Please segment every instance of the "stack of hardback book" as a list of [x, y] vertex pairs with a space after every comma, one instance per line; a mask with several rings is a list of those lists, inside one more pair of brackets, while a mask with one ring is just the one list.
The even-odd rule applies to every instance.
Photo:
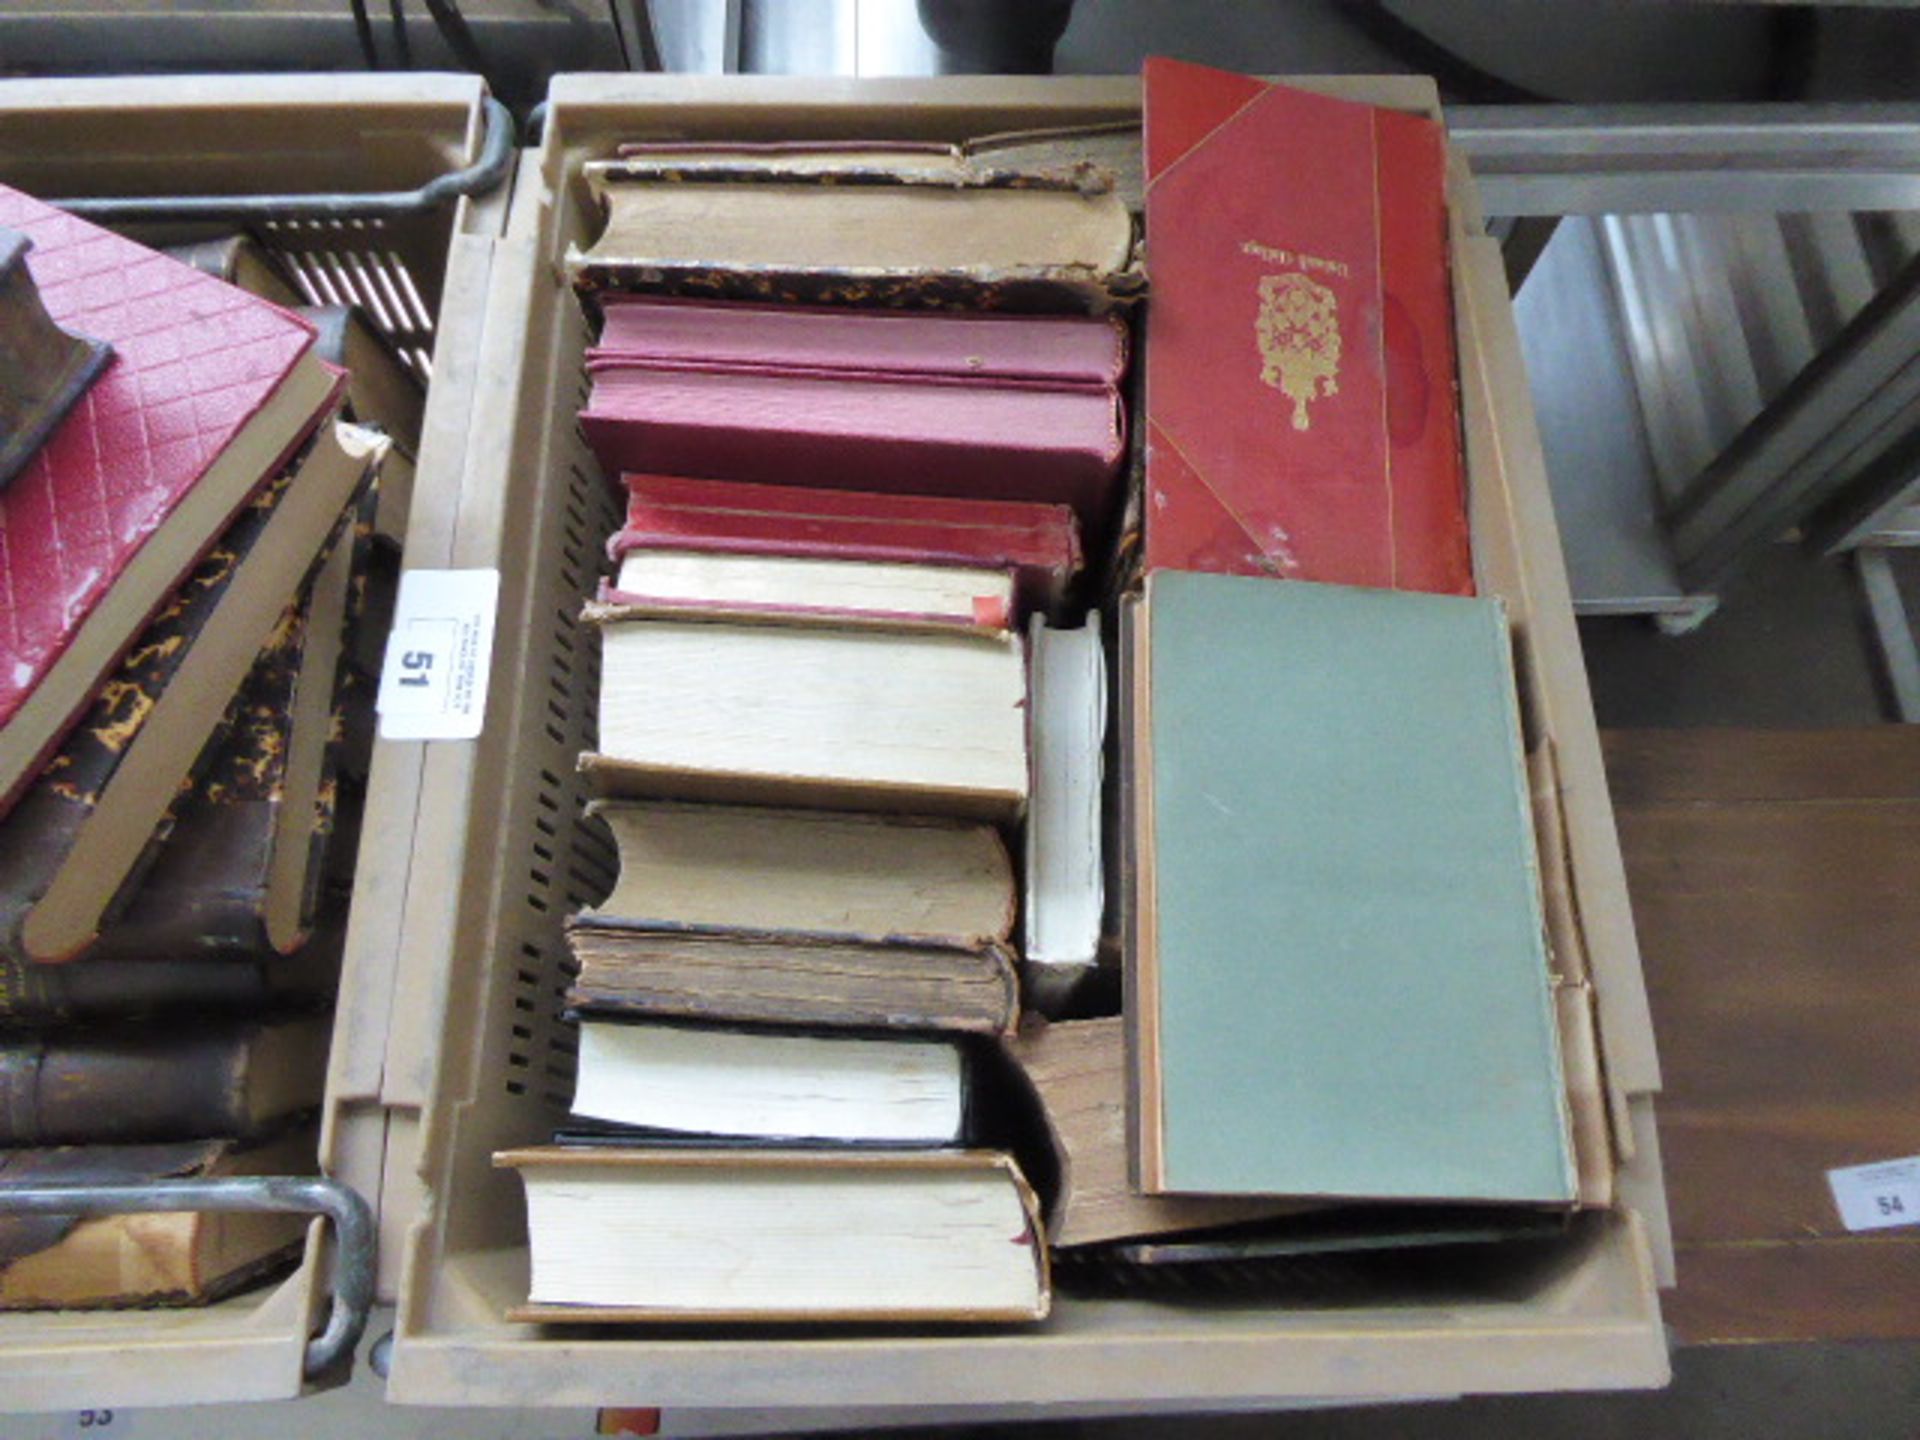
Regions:
[[[586, 433], [627, 488], [628, 520], [609, 546], [618, 568], [585, 612], [601, 636], [598, 750], [582, 758], [620, 852], [619, 882], [602, 905], [570, 921], [580, 1046], [573, 1129], [563, 1149], [503, 1156], [525, 1175], [536, 1242], [530, 1317], [1033, 1318], [1047, 1310], [1045, 1242], [1035, 1201], [982, 1096], [993, 1050], [1020, 1022], [1024, 955], [1028, 994], [1063, 1005], [1096, 966], [1102, 916], [1101, 770], [1106, 708], [1098, 620], [1074, 612], [1081, 520], [1110, 491], [1120, 450], [1124, 326], [1094, 317], [884, 313], [606, 297]], [[662, 1246], [627, 1249], [632, 1264], [588, 1263], [602, 1218], [568, 1211], [585, 1166], [606, 1173], [605, 1193], [672, 1230], [737, 1222], [757, 1247], [746, 1267], [667, 1263]], [[1013, 938], [1023, 913], [1009, 838], [1026, 867], [1025, 944]], [[670, 463], [681, 476], [631, 470]]]
[[[338, 794], [365, 773], [366, 637], [354, 632], [370, 575], [376, 473], [389, 441], [341, 415], [347, 375], [328, 361], [313, 323], [214, 275], [0, 186], [0, 223], [31, 243], [25, 258], [48, 318], [108, 349], [109, 359], [0, 492], [0, 1014], [0, 1182], [311, 1172], [340, 928], [326, 901]], [[0, 1307], [200, 1303], [296, 1254], [305, 1228], [296, 1218], [185, 1215], [59, 1221], [9, 1231], [0, 1253]]]
[[[1451, 311], [1444, 139], [1436, 123], [1169, 61], [1148, 65], [1146, 127], [972, 143], [636, 144], [586, 168], [607, 227], [571, 264], [599, 330], [583, 432], [629, 504], [612, 575], [586, 610], [602, 639], [598, 752], [582, 758], [621, 856], [614, 892], [570, 923], [581, 1039], [573, 1125], [549, 1148], [501, 1155], [527, 1181], [534, 1320], [981, 1318], [1045, 1310], [1044, 1247], [1075, 1277], [1193, 1273], [1192, 1265], [1537, 1239], [1604, 1194], [1604, 1160], [1575, 1152], [1600, 1090], [1579, 1068], [1577, 965], [1548, 950], [1527, 752], [1504, 609], [1474, 594]], [[1153, 285], [1145, 288], [1123, 219], [1144, 209]], [[1128, 355], [1144, 341], [1145, 396], [1129, 426]], [[1094, 558], [1073, 585], [1075, 526]], [[1110, 669], [1121, 725], [1107, 730]]]
[[[561, 1149], [503, 1155], [525, 1177], [537, 1246], [530, 1317], [932, 1317], [1012, 1320], [1046, 1310], [1044, 1244], [1034, 1198], [979, 1101], [983, 1055], [1021, 1023], [1020, 900], [1009, 843], [1031, 805], [1027, 624], [1082, 651], [1092, 630], [1050, 631], [1045, 611], [1064, 611], [1079, 558], [1076, 517], [1065, 505], [807, 488], [629, 474], [627, 523], [611, 542], [618, 570], [587, 610], [601, 637], [598, 750], [582, 758], [621, 858], [612, 895], [567, 925], [579, 972], [567, 1000], [581, 1026], [574, 1122]], [[1080, 745], [1056, 738], [1069, 795], [1049, 805], [1056, 847], [1087, 853], [1078, 879], [1048, 879], [1056, 992], [1066, 995], [1098, 944], [1100, 696], [1056, 679], [1052, 704], [1081, 708]], [[711, 1265], [700, 1246], [622, 1246], [622, 1262], [590, 1261], [603, 1225], [635, 1223], [662, 1236], [711, 1226], [715, 1244], [756, 1246], [752, 1265]], [[604, 1175], [605, 1214], [569, 1210], [587, 1168]]]

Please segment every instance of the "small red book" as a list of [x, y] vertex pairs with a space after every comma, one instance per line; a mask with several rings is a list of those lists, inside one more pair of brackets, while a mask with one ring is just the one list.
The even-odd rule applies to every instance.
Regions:
[[1474, 590], [1459, 434], [1458, 387], [1448, 260], [1444, 141], [1439, 125], [1420, 117], [1312, 94], [1226, 72], [1155, 57], [1145, 65], [1147, 220], [1152, 282], [1147, 353], [1146, 566], [1460, 594]]
[[34, 244], [26, 260], [48, 312], [60, 325], [113, 346], [109, 365], [0, 497], [0, 814], [52, 749], [136, 635], [252, 495], [277, 471], [330, 405], [342, 378], [313, 355], [314, 331], [305, 321], [195, 269], [0, 185], [0, 226], [22, 231]]
[[1126, 362], [1125, 331], [1117, 322], [1083, 317], [882, 312], [634, 301], [609, 307], [608, 332], [588, 358], [594, 389], [580, 421], [605, 469], [903, 494], [1070, 504], [1091, 525], [1108, 510], [1126, 445], [1118, 382]]
[[658, 549], [1011, 570], [1023, 608], [1052, 613], [1081, 565], [1079, 526], [1068, 506], [873, 493], [630, 474], [623, 477], [629, 493], [627, 526], [610, 539], [608, 550], [615, 561], [636, 549]]

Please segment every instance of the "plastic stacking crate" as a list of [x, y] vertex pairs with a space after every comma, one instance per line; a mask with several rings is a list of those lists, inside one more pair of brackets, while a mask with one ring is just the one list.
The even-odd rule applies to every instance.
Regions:
[[[1482, 588], [1504, 596], [1515, 619], [1530, 738], [1550, 754], [1570, 879], [1557, 902], [1588, 953], [1619, 1186], [1614, 1208], [1581, 1216], [1562, 1243], [1418, 1276], [1329, 1305], [1060, 1300], [1044, 1325], [977, 1330], [532, 1327], [503, 1318], [528, 1285], [525, 1213], [517, 1177], [492, 1169], [493, 1151], [544, 1140], [568, 1112], [575, 1045], [559, 1015], [570, 969], [561, 921], [608, 883], [615, 862], [604, 836], [582, 821], [575, 755], [592, 744], [598, 656], [575, 617], [598, 572], [617, 506], [577, 427], [588, 327], [561, 265], [569, 245], [590, 243], [599, 225], [580, 168], [631, 138], [757, 141], [867, 137], [939, 139], [1138, 117], [1140, 88], [1131, 80], [874, 80], [573, 76], [554, 82], [541, 149], [521, 163], [507, 233], [495, 256], [464, 470], [424, 468], [419, 483], [460, 515], [462, 564], [498, 566], [502, 585], [488, 710], [479, 740], [429, 745], [413, 834], [391, 839], [394, 857], [411, 852], [406, 923], [397, 941], [414, 1035], [440, 1038], [421, 1123], [418, 1164], [424, 1202], [408, 1234], [388, 1397], [401, 1402], [506, 1406], [623, 1403], [690, 1407], [1008, 1404], [1188, 1406], [1660, 1385], [1668, 1370], [1656, 1288], [1670, 1261], [1649, 1100], [1659, 1080], [1624, 880], [1554, 520], [1501, 266], [1464, 166], [1453, 166], [1454, 268], [1473, 526]], [[1304, 81], [1351, 97], [1437, 114], [1434, 90], [1422, 81]]]
[[[457, 297], [484, 293], [489, 238], [502, 228], [514, 161], [511, 124], [474, 76], [412, 74], [0, 81], [0, 180], [52, 201], [74, 201], [83, 214], [156, 245], [244, 229], [281, 262], [313, 303], [358, 303], [422, 377], [452, 374], [452, 385], [430, 384], [421, 462], [459, 469], [459, 455], [441, 453], [464, 440], [464, 418], [444, 419], [474, 365], [461, 351], [478, 337], [455, 311]], [[0, 1411], [94, 1409], [293, 1397], [371, 1295], [373, 1235], [364, 1229], [337, 1246], [334, 1227], [315, 1222], [300, 1266], [287, 1278], [202, 1309], [0, 1314]], [[377, 1203], [385, 1136], [378, 1087], [342, 1088], [336, 1077], [359, 1074], [335, 1055], [329, 1121], [321, 1159], [329, 1175], [342, 1169], [327, 1152], [359, 1134], [360, 1171], [344, 1178], [367, 1201]], [[391, 952], [363, 943], [343, 976], [335, 1047], [366, 1053], [391, 988]], [[403, 823], [404, 789], [375, 777], [367, 827]], [[281, 1197], [309, 1210], [295, 1186]], [[430, 503], [422, 531], [435, 532]]]

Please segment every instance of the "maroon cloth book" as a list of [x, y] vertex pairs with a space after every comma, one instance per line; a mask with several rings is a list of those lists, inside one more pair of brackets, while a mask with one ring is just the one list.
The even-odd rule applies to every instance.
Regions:
[[1126, 363], [1126, 334], [1118, 321], [1081, 317], [874, 312], [628, 299], [609, 303], [607, 333], [588, 357], [594, 391], [580, 420], [605, 469], [891, 493], [1070, 504], [1092, 524], [1107, 510], [1125, 448], [1124, 410], [1117, 385]]
[[627, 525], [609, 540], [609, 553], [616, 561], [634, 549], [662, 549], [1011, 570], [1023, 609], [1052, 613], [1060, 604], [1082, 561], [1077, 520], [1068, 506], [771, 486], [629, 473], [624, 478], [629, 494]]
[[1006, 379], [1089, 387], [1116, 386], [1128, 366], [1128, 332], [1123, 322], [1112, 317], [893, 312], [778, 305], [724, 304], [693, 300], [610, 295], [602, 299], [605, 321], [599, 344], [588, 352], [589, 371], [640, 362], [765, 371], [870, 374], [875, 378], [943, 377], [982, 381]]

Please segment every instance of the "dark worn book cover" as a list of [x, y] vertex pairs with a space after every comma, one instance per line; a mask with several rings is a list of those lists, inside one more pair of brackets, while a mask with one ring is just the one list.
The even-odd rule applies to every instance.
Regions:
[[126, 1143], [263, 1135], [292, 1115], [312, 1110], [321, 1101], [331, 1021], [326, 1015], [269, 1023], [243, 1021], [184, 1026], [125, 1025], [11, 1036], [0, 1043], [0, 1146]]
[[[343, 626], [351, 624], [372, 534], [373, 499], [369, 489], [318, 563], [316, 573], [282, 615], [200, 761], [198, 778], [176, 806], [170, 834], [156, 845], [153, 862], [121, 913], [88, 954], [88, 959], [141, 959], [147, 962], [284, 953], [300, 946], [311, 932], [334, 819], [339, 765], [352, 742], [365, 741], [365, 729], [347, 724], [346, 709], [370, 703], [363, 685], [356, 690], [350, 666], [340, 661]], [[302, 686], [318, 682], [328, 688], [324, 737], [301, 734]], [[298, 900], [270, 915], [276, 867], [298, 876]], [[317, 785], [297, 772], [315, 758], [300, 752], [317, 743], [320, 747]], [[282, 814], [288, 804], [302, 804], [309, 813], [304, 825]], [[278, 847], [292, 842], [304, 847], [304, 857], [277, 855]]]
[[47, 965], [0, 956], [0, 1032], [51, 1029], [143, 1019], [177, 1019], [199, 1026], [216, 1017], [237, 1017], [324, 1005], [338, 986], [344, 924], [329, 924], [294, 956], [138, 956], [121, 959], [88, 956], [82, 964]]
[[[214, 613], [245, 556], [260, 537], [297, 472], [297, 463], [281, 470], [244, 509], [139, 637], [62, 745], [0, 825], [0, 953], [24, 956], [20, 934], [30, 911], [54, 882], [78, 833], [93, 814], [169, 682], [185, 660], [194, 637]], [[171, 816], [160, 824], [144, 862], [149, 864], [173, 822]], [[129, 894], [144, 870], [137, 863], [122, 893]]]

